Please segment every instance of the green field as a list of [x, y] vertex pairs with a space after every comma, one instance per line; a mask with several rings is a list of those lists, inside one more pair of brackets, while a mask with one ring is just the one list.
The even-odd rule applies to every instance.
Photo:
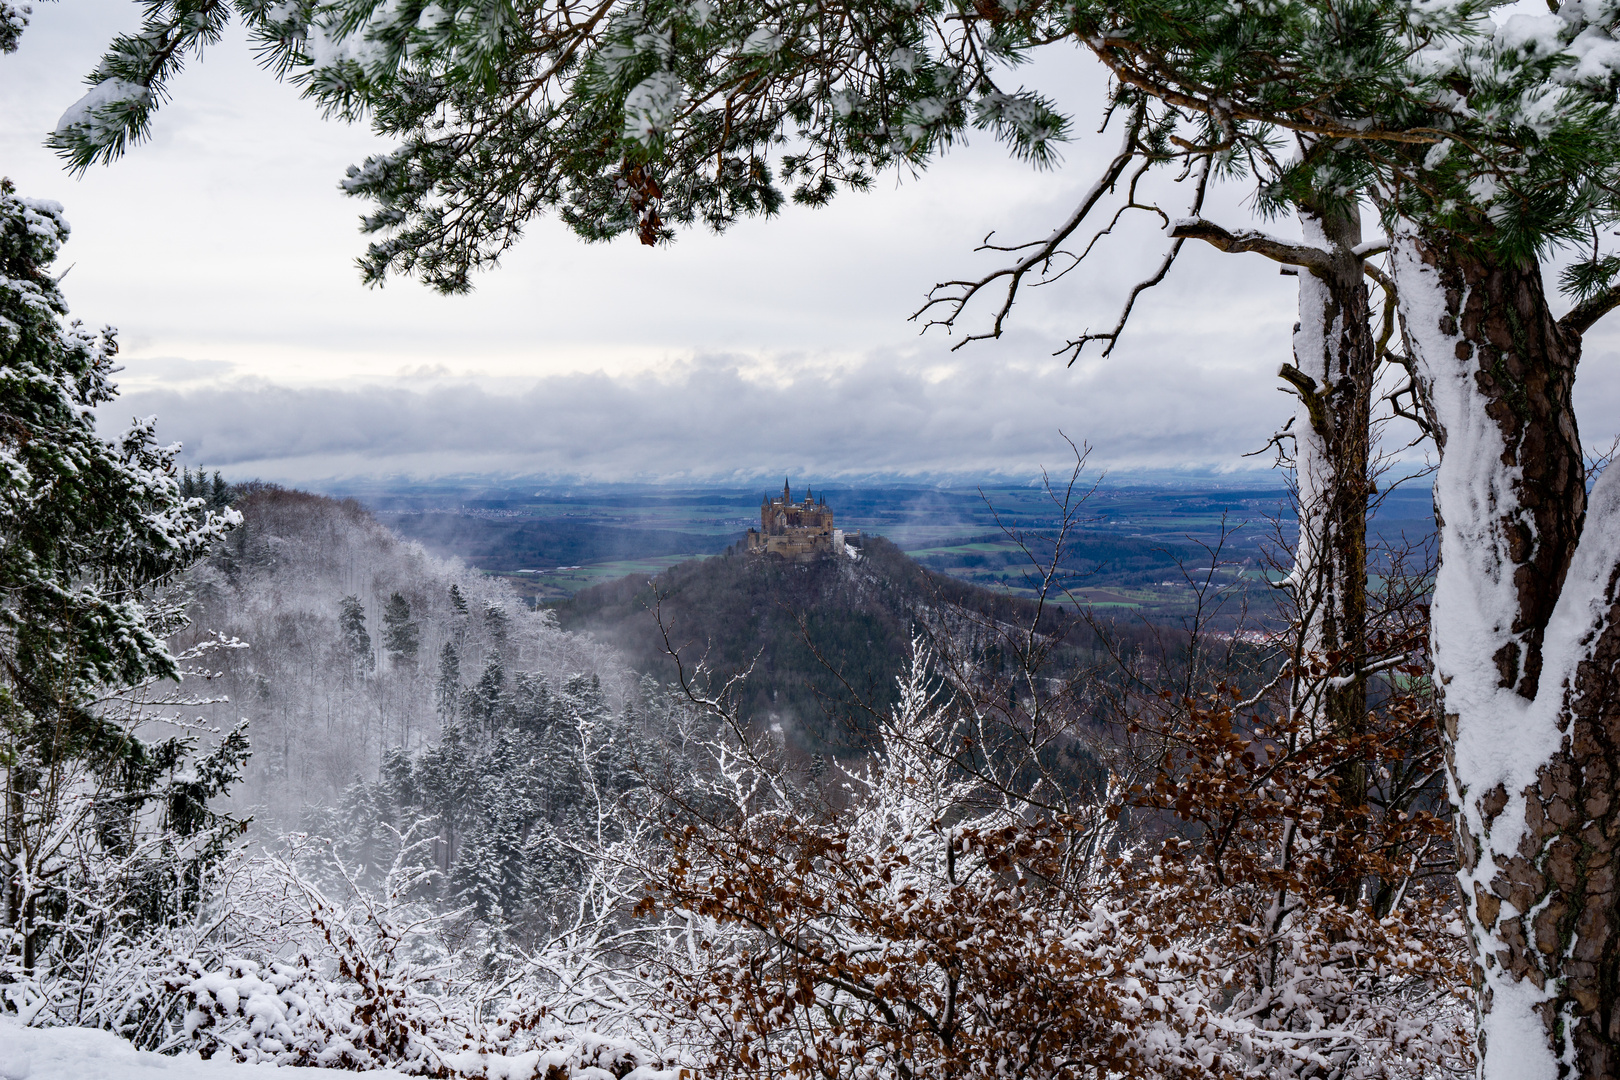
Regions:
[[535, 571], [500, 572], [493, 574], [509, 581], [520, 594], [542, 603], [564, 599], [585, 588], [631, 575], [643, 575], [650, 578], [673, 566], [686, 561], [710, 557], [706, 555], [674, 555], [670, 556], [615, 560]]
[[[1046, 594], [1054, 602], [1081, 606], [1114, 615], [1137, 614], [1154, 621], [1176, 620], [1194, 613], [1201, 585], [1207, 599], [1216, 598], [1233, 612], [1267, 598], [1268, 590], [1261, 588], [1271, 574], [1253, 546], [1233, 544], [1212, 572], [1208, 550], [1190, 538], [1126, 536], [1104, 531], [1083, 530], [1072, 533]], [[911, 548], [907, 554], [930, 568], [971, 583], [1025, 597], [1035, 596], [1046, 572], [1052, 549], [1026, 539], [1027, 550], [1016, 539], [991, 535]]]

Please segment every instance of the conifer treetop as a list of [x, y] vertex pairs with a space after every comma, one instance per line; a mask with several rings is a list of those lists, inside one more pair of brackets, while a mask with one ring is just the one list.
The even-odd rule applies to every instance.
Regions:
[[[1262, 211], [1279, 211], [1308, 194], [1316, 203], [1352, 200], [1376, 180], [1390, 194], [1387, 209], [1530, 256], [1551, 244], [1585, 243], [1615, 215], [1613, 178], [1620, 165], [1618, 5], [1611, 0], [1576, 0], [1545, 16], [1515, 14], [1496, 24], [1483, 0], [1232, 3], [1209, 0], [1008, 0], [997, 2], [714, 4], [704, 0], [470, 0], [331, 0], [150, 0], [141, 31], [116, 38], [49, 142], [77, 170], [115, 158], [144, 137], [182, 61], [218, 39], [233, 13], [251, 29], [263, 62], [338, 118], [367, 122], [399, 146], [351, 168], [343, 189], [374, 204], [362, 227], [376, 238], [360, 263], [368, 282], [407, 272], [448, 293], [469, 289], [472, 271], [493, 265], [534, 217], [551, 210], [587, 240], [633, 233], [649, 245], [669, 241], [679, 225], [724, 229], [742, 217], [774, 214], [789, 200], [819, 206], [841, 189], [865, 189], [884, 168], [919, 168], [971, 130], [987, 130], [1035, 165], [1053, 164], [1072, 123], [1053, 100], [1017, 85], [1018, 66], [1044, 47], [1085, 48], [1114, 75], [1108, 110], [1123, 122], [1133, 101], [1147, 101], [1138, 152], [1168, 160], [1212, 156], [1218, 177], [1254, 179]], [[1565, 283], [1581, 297], [1605, 289], [1620, 265], [1597, 250]]]
[[[157, 444], [154, 418], [137, 419], [116, 439], [103, 439], [95, 431], [95, 409], [114, 400], [116, 333], [110, 326], [93, 332], [78, 321], [67, 322], [68, 306], [49, 270], [70, 231], [59, 203], [19, 197], [10, 181], [0, 179], [0, 400], [5, 401], [5, 424], [0, 429], [0, 640], [0, 657], [17, 694], [70, 699], [96, 684], [130, 684], [175, 674], [174, 661], [160, 636], [148, 625], [145, 594], [195, 561], [240, 518], [232, 509], [208, 510], [207, 500], [182, 497], [173, 461], [180, 447]], [[67, 662], [56, 688], [39, 685], [24, 673], [39, 671], [46, 655]]]

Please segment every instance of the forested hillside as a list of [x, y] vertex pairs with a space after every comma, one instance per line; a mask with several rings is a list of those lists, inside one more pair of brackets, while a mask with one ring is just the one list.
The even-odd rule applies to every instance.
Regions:
[[[954, 609], [965, 609], [984, 619], [1010, 625], [1028, 625], [1037, 616], [1034, 602], [968, 584], [924, 568], [882, 537], [868, 537], [857, 560], [829, 558], [805, 564], [751, 556], [734, 547], [718, 557], [681, 563], [651, 579], [639, 575], [584, 590], [555, 610], [562, 628], [587, 631], [618, 648], [631, 666], [664, 682], [677, 678], [667, 646], [674, 645], [689, 671], [700, 659], [719, 676], [748, 671], [738, 702], [743, 715], [756, 724], [779, 728], [789, 742], [808, 754], [846, 754], [869, 749], [867, 708], [886, 711], [896, 704], [897, 680], [908, 664], [914, 637], [936, 634]], [[1040, 630], [1061, 644], [1050, 660], [1052, 677], [1105, 660], [1094, 625], [1071, 610], [1049, 606], [1041, 617]], [[1129, 620], [1108, 629], [1127, 651], [1156, 635], [1153, 629]]]
[[183, 584], [194, 598], [188, 640], [218, 633], [243, 644], [211, 654], [218, 677], [206, 686], [210, 696], [226, 698], [207, 709], [208, 718], [225, 729], [245, 717], [253, 753], [238, 799], [253, 805], [261, 821], [291, 826], [305, 805], [332, 803], [356, 778], [375, 779], [385, 752], [398, 746], [414, 751], [437, 741], [445, 718], [471, 713], [492, 716], [511, 696], [582, 675], [596, 679], [610, 703], [621, 703], [628, 684], [611, 651], [558, 629], [551, 615], [529, 611], [501, 582], [432, 556], [379, 524], [356, 503], [267, 486], [249, 486], [235, 505], [244, 521], [209, 558], [189, 572]]
[[720, 550], [730, 541], [727, 537], [673, 530], [617, 527], [606, 527], [593, 523], [559, 521], [520, 517], [473, 516], [449, 513], [388, 513], [383, 518], [391, 528], [442, 556], [455, 556], [482, 570], [542, 569], [629, 557], [704, 554]]

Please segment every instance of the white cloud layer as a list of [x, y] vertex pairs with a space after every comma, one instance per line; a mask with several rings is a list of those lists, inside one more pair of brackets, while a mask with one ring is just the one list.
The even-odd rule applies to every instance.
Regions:
[[1151, 373], [1120, 363], [1073, 371], [1049, 361], [1021, 364], [960, 363], [946, 369], [879, 354], [841, 367], [793, 359], [766, 369], [744, 357], [705, 356], [672, 365], [658, 374], [561, 373], [523, 385], [406, 378], [376, 384], [295, 387], [236, 377], [165, 389], [140, 379], [105, 415], [106, 422], [155, 412], [164, 438], [184, 441], [184, 460], [244, 476], [299, 482], [360, 476], [486, 474], [566, 477], [606, 481], [723, 480], [791, 472], [828, 478], [870, 476], [1029, 475], [1042, 465], [1061, 467], [1068, 453], [1060, 434], [1096, 445], [1098, 460], [1123, 469], [1238, 467], [1241, 453], [1259, 447], [1288, 406], [1264, 384], [1224, 376], [1193, 360], [1160, 364]]

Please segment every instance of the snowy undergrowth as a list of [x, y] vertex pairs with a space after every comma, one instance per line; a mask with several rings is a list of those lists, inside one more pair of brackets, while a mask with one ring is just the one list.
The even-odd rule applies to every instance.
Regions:
[[[409, 898], [426, 875], [409, 858], [418, 847], [408, 844], [377, 893], [354, 889], [336, 900], [282, 857], [237, 857], [213, 883], [221, 898], [191, 926], [123, 945], [124, 962], [97, 971], [77, 989], [94, 1007], [74, 1013], [70, 972], [46, 973], [6, 988], [15, 1010], [0, 1033], [0, 1076], [8, 1080], [61, 1076], [137, 1076], [153, 1070], [211, 1070], [228, 1063], [478, 1080], [525, 1080], [562, 1075], [574, 1080], [660, 1080], [677, 1075], [662, 1056], [633, 1039], [607, 1032], [617, 1018], [597, 1010], [569, 1023], [582, 999], [602, 1000], [602, 979], [568, 982], [557, 977], [591, 928], [580, 924], [506, 970], [493, 971], [455, 916]], [[595, 876], [582, 891], [608, 886], [609, 901], [621, 898], [624, 883]]]
[[[87, 1080], [92, 1077], [113, 1080], [237, 1080], [244, 1077], [286, 1077], [318, 1074], [316, 1069], [296, 1068], [277, 1070], [273, 1066], [247, 1065], [220, 1060], [205, 1060], [194, 1053], [172, 1056], [136, 1049], [131, 1043], [108, 1032], [86, 1028], [27, 1028], [11, 1017], [0, 1016], [0, 1080]], [[363, 1074], [376, 1077], [398, 1077], [404, 1074], [385, 1069]]]

